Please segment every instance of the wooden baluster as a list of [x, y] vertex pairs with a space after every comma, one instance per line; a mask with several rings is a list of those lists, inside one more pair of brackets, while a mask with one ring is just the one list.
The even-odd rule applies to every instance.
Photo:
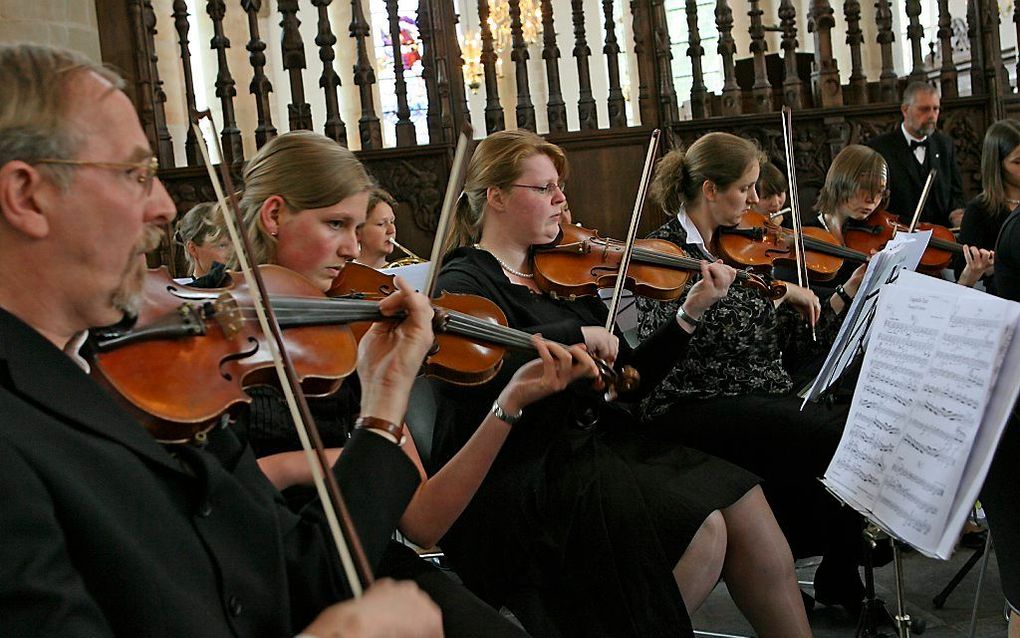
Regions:
[[306, 67], [306, 62], [303, 41], [299, 28], [301, 23], [296, 14], [298, 10], [298, 0], [278, 0], [278, 9], [282, 16], [280, 24], [282, 28], [282, 42], [281, 46], [283, 63], [283, 67], [288, 73], [292, 100], [288, 107], [290, 130], [312, 130], [311, 106], [305, 100], [303, 87], [302, 72]]
[[567, 132], [567, 118], [565, 101], [563, 100], [558, 67], [560, 52], [557, 45], [552, 5], [550, 0], [541, 0], [541, 6], [543, 30], [543, 51], [542, 56], [545, 61], [548, 87], [547, 115], [549, 131], [554, 132]]
[[831, 30], [835, 25], [834, 12], [827, 0], [812, 0], [811, 18], [808, 25], [809, 32], [814, 32], [815, 42], [815, 70], [812, 75], [818, 99], [815, 106], [822, 107], [839, 106], [843, 104], [841, 84], [837, 62], [833, 56], [833, 50], [831, 36]]
[[949, 0], [938, 0], [938, 28], [937, 35], [940, 41], [941, 49], [941, 57], [940, 82], [942, 99], [958, 97], [958, 73], [953, 58], [952, 32], [951, 17], [949, 10]]
[[778, 12], [782, 34], [781, 47], [784, 52], [784, 66], [785, 66], [783, 87], [784, 103], [792, 109], [797, 109], [803, 107], [803, 89], [798, 70], [797, 61], [797, 50], [799, 43], [797, 39], [796, 16], [796, 8], [791, 0], [782, 0]]
[[990, 0], [977, 5], [981, 8], [981, 20], [982, 30], [980, 39], [983, 45], [982, 57], [984, 62], [985, 87], [993, 98], [992, 102], [993, 118], [997, 120], [1005, 117], [1001, 97], [1011, 92], [1008, 74], [1002, 61], [1000, 33], [999, 29], [1000, 23], [998, 4]]
[[579, 85], [579, 94], [578, 107], [579, 125], [581, 130], [592, 130], [598, 128], [596, 104], [592, 94], [590, 72], [588, 59], [591, 53], [586, 41], [586, 33], [584, 21], [584, 15], [583, 0], [571, 0], [573, 27], [574, 27], [575, 43], [573, 54], [576, 60]]
[[422, 62], [423, 66], [422, 77], [426, 87], [426, 95], [428, 103], [426, 114], [426, 120], [430, 143], [435, 144], [445, 141], [442, 119], [441, 106], [438, 88], [438, 72], [433, 33], [431, 4], [431, 0], [420, 0], [418, 6], [417, 21], [422, 47]]
[[514, 64], [517, 98], [516, 113], [516, 123], [518, 127], [532, 131], [536, 130], [535, 110], [531, 99], [529, 78], [527, 62], [530, 57], [527, 45], [523, 36], [523, 29], [520, 6], [520, 0], [509, 0], [509, 13], [511, 21], [511, 30], [512, 42], [511, 59]]
[[[184, 78], [186, 105], [188, 114], [193, 113], [197, 110], [188, 34], [190, 29], [188, 9], [186, 0], [174, 0], [172, 17], [174, 18], [178, 37]], [[185, 152], [187, 166], [201, 166], [203, 161], [197, 147], [197, 140], [192, 126], [188, 125], [186, 129]]]
[[851, 105], [867, 104], [867, 79], [863, 71], [861, 48], [864, 41], [863, 33], [860, 27], [860, 16], [861, 8], [859, 0], [844, 0], [844, 14], [847, 24], [847, 30], [846, 43], [850, 46], [851, 58], [851, 71], [848, 88], [848, 100]]
[[732, 34], [733, 18], [731, 9], [728, 5], [727, 0], [717, 0], [715, 12], [716, 22], [719, 35], [718, 53], [722, 56], [724, 79], [722, 94], [722, 115], [736, 115], [742, 113], [741, 91], [735, 77], [734, 61], [735, 49], [735, 43]]
[[922, 50], [922, 40], [924, 36], [924, 29], [920, 22], [921, 5], [920, 0], [906, 0], [905, 7], [908, 19], [907, 36], [910, 42], [912, 53], [912, 69], [907, 80], [911, 82], [920, 81], [925, 81], [927, 78]]
[[266, 46], [265, 42], [261, 40], [258, 23], [258, 15], [262, 5], [262, 0], [242, 0], [241, 5], [247, 14], [250, 39], [246, 46], [253, 71], [253, 76], [249, 88], [251, 94], [255, 96], [255, 100], [257, 112], [257, 125], [255, 132], [256, 148], [261, 148], [264, 144], [275, 137], [277, 133], [272, 121], [269, 95], [273, 89], [271, 83], [264, 72], [266, 57], [264, 53]]
[[619, 59], [620, 49], [616, 35], [614, 14], [613, 0], [602, 0], [606, 37], [603, 52], [606, 57], [609, 85], [607, 108], [610, 128], [627, 127], [627, 119], [625, 101], [620, 82]]
[[417, 145], [415, 127], [410, 118], [410, 111], [407, 100], [407, 90], [404, 78], [404, 68], [401, 45], [400, 25], [398, 11], [398, 0], [386, 0], [386, 6], [394, 65], [395, 87], [397, 102], [397, 122], [395, 126], [396, 146], [412, 146]]
[[489, 23], [489, 9], [488, 0], [478, 0], [478, 5], [481, 45], [480, 61], [483, 67], [486, 95], [486, 105], [484, 110], [486, 127], [486, 132], [490, 134], [505, 129], [505, 119], [499, 96], [497, 68], [497, 56]]
[[767, 47], [764, 28], [761, 17], [763, 13], [759, 6], [760, 0], [751, 0], [751, 7], [748, 13], [750, 20], [749, 32], [751, 41], [750, 50], [753, 56], [754, 78], [752, 89], [753, 106], [751, 111], [759, 113], [773, 111], [772, 96], [772, 88], [767, 76], [765, 53]]
[[224, 0], [208, 0], [206, 10], [212, 21], [214, 35], [211, 41], [211, 48], [217, 52], [217, 77], [215, 83], [215, 96], [220, 99], [223, 122], [221, 134], [221, 145], [224, 156], [221, 161], [239, 167], [244, 162], [241, 134], [237, 126], [233, 102], [236, 91], [235, 82], [230, 73], [225, 49], [230, 48], [230, 41], [224, 34], [223, 24], [226, 8]]
[[876, 22], [878, 29], [876, 41], [880, 46], [881, 62], [881, 68], [879, 84], [880, 90], [880, 101], [885, 102], [897, 102], [899, 99], [897, 87], [897, 77], [893, 62], [892, 44], [895, 40], [895, 35], [892, 29], [893, 16], [889, 0], [877, 0], [875, 5], [876, 11]]
[[373, 89], [376, 79], [368, 52], [367, 40], [370, 35], [368, 23], [365, 19], [360, 0], [352, 0], [352, 20], [350, 24], [350, 34], [356, 41], [356, 61], [354, 67], [354, 82], [359, 88], [359, 92], [362, 115], [359, 119], [359, 130], [362, 148], [367, 149], [382, 147], [381, 123], [375, 113]]
[[151, 0], [146, 0], [143, 4], [143, 12], [146, 28], [146, 45], [149, 53], [148, 58], [153, 89], [153, 108], [154, 122], [157, 138], [157, 154], [161, 167], [170, 168], [175, 167], [175, 161], [172, 140], [166, 121], [165, 106], [167, 99], [158, 70], [158, 58], [155, 48], [156, 25], [157, 21]]
[[983, 46], [980, 34], [981, 29], [975, 0], [967, 0], [967, 9], [968, 38], [970, 43], [971, 58], [970, 65], [971, 87], [971, 95], [979, 95], [986, 92], [983, 69]]
[[656, 75], [658, 79], [658, 92], [660, 120], [659, 124], [661, 128], [668, 129], [672, 123], [679, 121], [679, 112], [675, 88], [673, 83], [672, 64], [672, 56], [670, 44], [667, 18], [663, 0], [651, 0], [650, 6], [656, 69]]
[[341, 82], [340, 78], [336, 72], [333, 64], [335, 57], [334, 46], [338, 40], [332, 31], [328, 13], [328, 8], [333, 0], [312, 0], [312, 4], [317, 8], [317, 34], [314, 41], [319, 49], [319, 56], [323, 69], [320, 79], [319, 84], [323, 91], [325, 100], [326, 117], [324, 125], [324, 134], [328, 137], [345, 146], [347, 145], [347, 135], [346, 126], [341, 117], [337, 92]]
[[700, 31], [698, 26], [697, 5], [697, 0], [686, 0], [685, 6], [688, 29], [688, 39], [689, 45], [686, 53], [691, 60], [692, 68], [692, 84], [690, 100], [691, 116], [696, 119], [707, 117], [706, 107], [708, 91], [704, 81], [702, 59], [704, 55], [704, 49], [701, 45]]
[[639, 116], [641, 123], [650, 124], [658, 121], [657, 109], [652, 89], [652, 81], [655, 77], [655, 65], [649, 44], [653, 35], [650, 13], [648, 3], [644, 0], [631, 0], [630, 5], [632, 20], [632, 29], [634, 40], [634, 50], [637, 62], [638, 100]]

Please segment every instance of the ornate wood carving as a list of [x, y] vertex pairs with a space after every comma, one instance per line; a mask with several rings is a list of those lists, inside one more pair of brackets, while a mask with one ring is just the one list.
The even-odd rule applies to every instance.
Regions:
[[722, 56], [722, 63], [724, 78], [722, 93], [722, 115], [735, 115], [742, 113], [741, 92], [735, 77], [734, 59], [735, 53], [735, 44], [732, 34], [733, 19], [732, 12], [727, 0], [717, 0], [715, 12], [716, 22], [719, 35], [718, 53]]
[[983, 63], [985, 80], [984, 85], [988, 91], [995, 118], [1000, 120], [1003, 114], [1001, 96], [1011, 92], [1011, 88], [1005, 67], [1002, 62], [1001, 47], [999, 32], [1000, 22], [998, 4], [993, 1], [977, 3], [981, 10], [981, 41], [983, 45]]
[[368, 24], [364, 17], [360, 0], [351, 0], [352, 18], [349, 30], [351, 36], [356, 40], [356, 61], [354, 67], [354, 82], [359, 88], [359, 93], [361, 108], [361, 116], [359, 120], [359, 132], [363, 149], [382, 148], [382, 139], [381, 124], [375, 112], [374, 99], [372, 86], [377, 81], [369, 55], [366, 41], [370, 34]]
[[516, 114], [516, 123], [519, 128], [536, 131], [535, 109], [531, 100], [527, 62], [530, 57], [527, 46], [524, 40], [520, 6], [520, 0], [509, 0], [509, 13], [511, 21], [511, 28], [512, 44], [511, 59], [514, 64], [517, 96]]
[[828, 0], [812, 0], [811, 18], [808, 24], [808, 31], [814, 33], [815, 41], [815, 71], [811, 74], [815, 85], [816, 105], [824, 108], [843, 104], [841, 84], [837, 62], [833, 56], [831, 30], [835, 25], [834, 12]]
[[850, 46], [851, 56], [851, 71], [848, 88], [848, 95], [849, 105], [867, 104], [867, 79], [863, 71], [861, 49], [864, 40], [863, 33], [860, 27], [860, 2], [856, 0], [845, 0], [844, 5], [844, 14], [847, 24], [847, 30], [846, 43]]
[[958, 97], [958, 74], [953, 58], [953, 51], [952, 38], [953, 34], [952, 23], [952, 17], [949, 12], [949, 0], [938, 0], [938, 28], [937, 35], [940, 41], [941, 63], [940, 75], [941, 95], [943, 99]]
[[317, 34], [314, 41], [319, 50], [319, 57], [323, 67], [319, 82], [324, 96], [326, 115], [324, 126], [324, 134], [328, 137], [345, 146], [347, 145], [347, 137], [346, 126], [340, 115], [339, 102], [337, 91], [341, 83], [340, 79], [333, 66], [335, 55], [334, 49], [337, 39], [333, 32], [329, 21], [328, 8], [333, 0], [312, 0], [312, 4], [317, 8]]
[[924, 31], [919, 19], [921, 8], [920, 0], [906, 0], [905, 5], [906, 14], [908, 18], [907, 36], [910, 41], [912, 56], [912, 70], [908, 77], [908, 81], [926, 81], [926, 75], [922, 51], [922, 42], [924, 35]]
[[215, 84], [215, 96], [220, 99], [223, 121], [221, 135], [223, 154], [223, 161], [238, 167], [244, 162], [243, 149], [240, 131], [237, 126], [234, 110], [233, 99], [236, 94], [235, 83], [230, 73], [225, 50], [230, 47], [230, 41], [224, 34], [223, 23], [226, 7], [224, 0], [208, 0], [206, 9], [213, 23], [214, 35], [211, 41], [211, 48], [215, 50], [217, 55], [217, 78]]
[[257, 116], [257, 125], [255, 132], [256, 148], [261, 148], [265, 143], [276, 136], [277, 132], [272, 121], [269, 95], [273, 89], [271, 83], [264, 72], [266, 61], [265, 51], [266, 43], [260, 39], [258, 20], [258, 13], [261, 9], [262, 0], [242, 0], [241, 5], [247, 14], [250, 39], [246, 46], [253, 71], [253, 77], [249, 87], [250, 93], [255, 96]]
[[478, 0], [478, 4], [481, 44], [480, 61], [483, 67], [485, 85], [486, 105], [484, 110], [487, 135], [505, 129], [505, 118], [499, 97], [498, 81], [496, 65], [497, 57], [494, 47], [492, 34], [488, 23], [489, 13], [488, 0]]
[[750, 20], [749, 32], [751, 41], [750, 48], [753, 57], [754, 81], [752, 88], [753, 112], [769, 112], [773, 111], [772, 96], [772, 88], [767, 76], [765, 61], [765, 52], [767, 48], [764, 28], [761, 17], [763, 13], [759, 6], [761, 0], [751, 0], [751, 7], [748, 13]]
[[691, 58], [692, 72], [692, 86], [690, 100], [691, 115], [695, 118], [702, 118], [707, 116], [706, 103], [708, 94], [704, 79], [702, 60], [704, 53], [704, 49], [701, 45], [700, 31], [698, 25], [697, 0], [686, 0], [685, 4], [688, 29], [688, 48], [686, 53]]
[[968, 37], [970, 42], [971, 58], [970, 73], [972, 94], [984, 93], [987, 88], [985, 83], [984, 68], [984, 47], [982, 43], [981, 32], [982, 26], [977, 11], [976, 0], [967, 0], [967, 13]]
[[410, 111], [407, 100], [407, 89], [404, 77], [404, 68], [402, 51], [398, 10], [398, 0], [386, 0], [386, 6], [394, 65], [395, 87], [397, 102], [397, 122], [395, 126], [395, 133], [397, 146], [411, 146], [417, 144], [415, 127], [410, 118]]
[[[190, 50], [188, 35], [190, 27], [186, 0], [173, 0], [173, 17], [178, 35], [184, 82], [186, 107], [188, 111], [188, 117], [190, 123], [190, 114], [196, 110], [196, 102]], [[197, 139], [192, 127], [189, 124], [186, 128], [185, 151], [186, 162], [190, 166], [202, 166], [203, 161], [197, 147]]]
[[580, 130], [590, 130], [598, 128], [596, 104], [592, 94], [589, 64], [588, 59], [591, 53], [586, 41], [583, 0], [571, 0], [573, 27], [574, 27], [575, 43], [573, 54], [576, 60], [579, 86], [578, 113]]
[[897, 77], [893, 63], [892, 44], [896, 39], [892, 29], [892, 12], [889, 0], [878, 0], [875, 4], [876, 12], [876, 22], [878, 29], [876, 41], [880, 45], [881, 63], [881, 68], [879, 84], [880, 90], [880, 98], [882, 102], [898, 102], [897, 85]]
[[558, 61], [560, 57], [560, 52], [557, 45], [552, 5], [550, 0], [541, 0], [541, 6], [543, 30], [543, 51], [542, 56], [545, 62], [548, 88], [547, 115], [549, 131], [554, 133], [567, 131], [567, 119], [565, 101], [563, 100], [559, 74]]
[[301, 23], [296, 14], [299, 8], [297, 0], [279, 0], [278, 9], [281, 14], [282, 42], [281, 46], [283, 63], [283, 68], [288, 72], [291, 95], [291, 101], [288, 108], [290, 130], [312, 130], [311, 106], [305, 101], [302, 74], [302, 70], [306, 68], [306, 61], [303, 41], [299, 28]]
[[778, 13], [782, 33], [781, 46], [784, 52], [784, 76], [783, 89], [784, 103], [792, 109], [797, 109], [803, 107], [803, 87], [798, 73], [796, 56], [799, 43], [797, 39], [796, 16], [796, 8], [791, 0], [782, 0]]
[[620, 84], [619, 59], [620, 49], [616, 35], [613, 4], [613, 0], [602, 0], [606, 37], [603, 52], [606, 57], [608, 74], [609, 88], [607, 103], [608, 116], [610, 128], [627, 127], [625, 100]]

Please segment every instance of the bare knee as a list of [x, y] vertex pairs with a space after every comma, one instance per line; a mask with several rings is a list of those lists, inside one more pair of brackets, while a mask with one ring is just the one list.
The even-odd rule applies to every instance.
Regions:
[[695, 540], [707, 547], [712, 548], [713, 553], [717, 553], [724, 554], [728, 540], [727, 533], [727, 527], [725, 519], [722, 513], [718, 510], [713, 510], [699, 528], [695, 536]]

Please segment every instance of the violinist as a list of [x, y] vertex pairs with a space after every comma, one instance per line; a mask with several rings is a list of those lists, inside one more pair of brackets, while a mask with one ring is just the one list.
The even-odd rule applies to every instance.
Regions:
[[[1020, 205], [1020, 120], [1006, 119], [993, 123], [986, 131], [982, 149], [981, 174], [982, 192], [968, 203], [965, 209], [958, 238], [961, 243], [988, 250], [994, 250], [1001, 227], [1007, 216]], [[986, 287], [992, 292], [993, 280], [985, 278]], [[966, 264], [957, 262], [956, 266], [958, 271]]]
[[192, 207], [179, 221], [173, 239], [183, 247], [190, 277], [179, 280], [179, 283], [187, 283], [209, 274], [215, 264], [225, 264], [231, 251], [229, 237], [223, 235], [213, 219], [215, 203], [205, 202]]
[[[676, 362], [662, 383], [642, 402], [643, 412], [659, 437], [667, 441], [687, 445], [726, 459], [764, 478], [763, 489], [797, 557], [824, 555], [815, 577], [815, 598], [821, 602], [859, 609], [864, 591], [857, 570], [861, 523], [859, 517], [833, 499], [818, 482], [839, 441], [846, 418], [846, 407], [831, 409], [810, 403], [802, 413], [786, 363], [822, 352], [838, 328], [835, 294], [821, 303], [810, 290], [789, 283], [786, 297], [774, 301], [752, 288], [731, 287], [728, 294], [700, 317], [686, 356]], [[693, 256], [713, 260], [720, 226], [736, 225], [747, 208], [757, 203], [756, 186], [762, 155], [752, 141], [716, 131], [701, 137], [685, 150], [672, 150], [657, 164], [651, 196], [672, 217], [650, 237], [670, 240]], [[675, 301], [638, 300], [638, 334], [643, 340], [670, 323], [678, 308], [690, 301], [689, 291]], [[806, 318], [815, 320], [819, 343], [813, 343]]]
[[[665, 447], [646, 438], [631, 413], [582, 387], [572, 387], [509, 417], [514, 423], [508, 440], [474, 499], [441, 543], [453, 566], [468, 585], [492, 602], [506, 604], [533, 635], [602, 636], [692, 635], [688, 613], [700, 605], [722, 574], [735, 601], [761, 636], [807, 636], [810, 632], [796, 584], [789, 549], [752, 475], [718, 459], [678, 446]], [[693, 287], [681, 311], [635, 350], [605, 328], [606, 308], [598, 298], [556, 299], [536, 289], [530, 255], [534, 246], [547, 244], [559, 235], [567, 161], [562, 149], [525, 130], [496, 132], [479, 143], [471, 159], [456, 214], [453, 246], [438, 280], [438, 291], [475, 294], [491, 299], [505, 312], [509, 325], [564, 343], [579, 343], [603, 359], [633, 365], [641, 373], [641, 388], [653, 388], [670, 361], [683, 357], [694, 322], [724, 294], [735, 276], [733, 270], [717, 262], [703, 264], [701, 282]], [[482, 416], [493, 409], [501, 384], [521, 365], [520, 359], [508, 358], [495, 382], [469, 388], [442, 386], [433, 450], [440, 460], [451, 458], [470, 441]]]
[[792, 227], [789, 221], [789, 215], [784, 213], [784, 209], [787, 199], [788, 183], [785, 176], [774, 163], [768, 161], [761, 163], [761, 169], [756, 186], [756, 190], [758, 197], [758, 202], [753, 206], [753, 210], [760, 213], [775, 224], [787, 227]]
[[[835, 237], [841, 244], [846, 245], [846, 229], [854, 224], [868, 219], [890, 195], [887, 164], [879, 153], [870, 148], [860, 145], [849, 145], [840, 151], [834, 159], [826, 175], [825, 183], [820, 191], [815, 207], [818, 213], [817, 218], [806, 220], [805, 224], [816, 224], [821, 226]], [[965, 245], [962, 252], [966, 264], [957, 282], [967, 286], [972, 286], [993, 267], [994, 255], [990, 250]], [[845, 303], [849, 303], [856, 291], [860, 279], [852, 276], [858, 265], [847, 260], [842, 270], [829, 285], [837, 285], [836, 294]], [[863, 270], [857, 270], [857, 275], [863, 275]]]
[[[161, 445], [85, 373], [75, 352], [88, 328], [115, 323], [136, 306], [145, 273], [144, 252], [154, 249], [174, 214], [174, 204], [156, 176], [152, 151], [120, 78], [74, 53], [33, 45], [0, 46], [0, 78], [5, 100], [0, 119], [0, 357], [0, 491], [6, 498], [0, 513], [0, 634], [12, 636], [317, 636], [442, 636], [439, 609], [412, 583], [377, 582], [359, 599], [340, 602], [350, 594], [314, 507], [298, 515], [279, 505], [277, 493], [259, 471], [250, 450], [227, 428], [210, 431], [206, 444]], [[335, 470], [339, 474], [377, 473], [387, 477], [386, 486], [352, 482], [347, 491], [355, 524], [367, 546], [384, 542], [418, 481], [414, 467], [396, 445], [368, 430], [357, 430]], [[402, 293], [388, 303], [387, 313], [404, 312], [408, 318], [379, 339], [369, 339], [360, 362], [363, 383], [381, 391], [362, 406], [365, 415], [400, 421], [413, 375], [432, 339], [427, 301]], [[374, 492], [371, 508], [352, 506]]]
[[367, 219], [358, 231], [360, 250], [357, 262], [376, 269], [383, 268], [387, 265], [387, 260], [395, 247], [392, 241], [396, 236], [396, 220], [394, 210], [396, 203], [395, 199], [385, 190], [379, 187], [373, 187], [369, 194]]
[[[369, 177], [353, 153], [321, 134], [294, 130], [272, 139], [248, 162], [243, 175], [243, 192], [239, 203], [245, 228], [255, 248], [257, 262], [283, 266], [308, 277], [325, 292], [346, 264], [358, 255], [358, 228], [362, 229], [373, 190]], [[419, 471], [420, 482], [398, 525], [403, 534], [421, 547], [433, 547], [470, 500], [508, 434], [510, 426], [494, 414], [476, 421], [477, 431], [469, 444], [432, 476], [427, 478], [413, 437], [408, 437], [401, 447]], [[450, 636], [519, 636], [521, 630], [402, 544], [391, 542], [376, 570], [380, 575], [415, 579], [443, 608], [445, 632]], [[298, 440], [280, 393], [272, 387], [253, 388], [251, 409], [240, 416], [234, 427], [248, 438], [266, 475], [280, 488], [309, 482]], [[499, 400], [508, 411], [515, 412], [557, 390], [580, 375], [595, 374], [592, 359], [576, 347], [573, 352], [552, 344], [539, 346], [543, 357], [525, 366], [500, 389]], [[358, 377], [350, 377], [335, 396], [309, 400], [325, 444], [335, 449], [343, 447], [366, 397], [359, 394]], [[300, 489], [286, 492], [300, 503]]]

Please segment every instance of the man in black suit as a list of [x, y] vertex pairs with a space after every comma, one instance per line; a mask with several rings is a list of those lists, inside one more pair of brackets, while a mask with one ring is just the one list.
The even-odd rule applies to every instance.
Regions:
[[950, 227], [958, 227], [963, 216], [964, 198], [961, 178], [952, 139], [935, 130], [940, 110], [940, 98], [936, 88], [924, 82], [913, 82], [905, 89], [901, 106], [903, 121], [896, 130], [876, 136], [864, 143], [880, 153], [887, 161], [889, 172], [890, 198], [887, 206], [889, 211], [898, 214], [906, 222], [913, 215], [930, 169], [936, 169], [937, 173], [920, 220]]
[[[152, 151], [130, 102], [113, 74], [69, 52], [27, 45], [0, 48], [0, 82], [5, 94], [0, 116], [0, 492], [0, 635], [21, 636], [316, 636], [442, 636], [440, 610], [411, 582], [378, 581], [359, 599], [339, 603], [350, 596], [317, 508], [292, 513], [259, 469], [250, 450], [227, 427], [212, 430], [205, 444], [161, 446], [88, 376], [76, 351], [89, 327], [113, 324], [137, 302], [145, 273], [144, 253], [158, 244], [161, 225], [173, 220], [174, 206], [151, 166]], [[334, 468], [370, 562], [377, 561], [420, 478], [391, 431], [356, 430]], [[432, 340], [430, 303], [422, 295], [399, 293], [385, 310], [408, 314], [398, 327], [363, 343], [358, 372], [365, 387], [361, 415], [401, 424], [412, 380]]]

